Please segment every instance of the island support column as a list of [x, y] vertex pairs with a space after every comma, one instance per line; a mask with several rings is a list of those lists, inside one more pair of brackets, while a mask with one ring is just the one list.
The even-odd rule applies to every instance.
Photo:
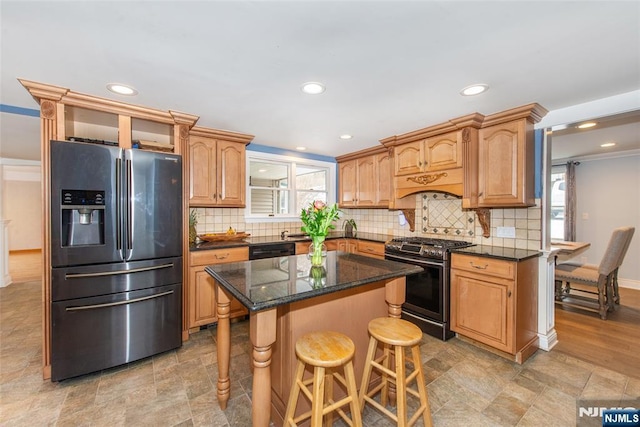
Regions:
[[231, 297], [221, 286], [217, 286], [216, 294], [218, 322], [217, 327], [217, 351], [218, 371], [217, 394], [217, 398], [221, 409], [226, 409], [230, 394], [230, 381], [229, 377], [230, 355], [230, 320], [229, 318]]
[[[392, 318], [401, 318], [402, 305], [405, 301], [406, 295], [406, 277], [401, 277], [388, 281], [385, 285], [385, 299], [388, 305], [388, 315]], [[388, 392], [389, 404], [393, 407], [395, 407], [397, 398], [396, 387], [394, 384], [390, 384]], [[395, 355], [391, 362], [391, 366], [395, 366]]]
[[396, 318], [401, 318], [402, 304], [404, 303], [406, 296], [406, 277], [401, 277], [388, 281], [385, 285], [385, 299], [388, 305], [388, 311], [389, 317]]
[[270, 425], [271, 413], [271, 377], [272, 347], [276, 339], [276, 326], [277, 308], [250, 313], [250, 339], [253, 346], [253, 352], [252, 357], [254, 370], [253, 372], [252, 395], [252, 423], [254, 427], [267, 427]]

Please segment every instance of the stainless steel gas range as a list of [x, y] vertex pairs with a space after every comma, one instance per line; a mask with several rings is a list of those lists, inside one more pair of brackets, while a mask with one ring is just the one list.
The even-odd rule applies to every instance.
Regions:
[[406, 277], [406, 299], [402, 309], [402, 317], [420, 327], [426, 333], [445, 341], [455, 335], [450, 330], [449, 312], [450, 296], [449, 276], [450, 272], [450, 249], [472, 246], [474, 244], [464, 241], [430, 238], [408, 237], [406, 238], [396, 238], [387, 242], [385, 246], [385, 259], [413, 264], [422, 267], [423, 271]]

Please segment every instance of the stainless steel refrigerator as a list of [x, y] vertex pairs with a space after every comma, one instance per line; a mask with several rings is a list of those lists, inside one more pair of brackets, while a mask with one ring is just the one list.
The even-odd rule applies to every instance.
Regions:
[[182, 158], [177, 155], [83, 143], [51, 141], [51, 290], [51, 354], [52, 382], [124, 364], [179, 347], [181, 343], [182, 295]]

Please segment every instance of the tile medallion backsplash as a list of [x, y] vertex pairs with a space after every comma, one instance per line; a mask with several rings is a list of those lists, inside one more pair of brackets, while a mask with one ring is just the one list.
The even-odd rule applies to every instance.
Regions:
[[473, 211], [462, 210], [462, 200], [458, 198], [445, 193], [424, 193], [421, 198], [422, 200], [422, 229], [423, 233], [463, 236], [474, 236], [476, 215]]

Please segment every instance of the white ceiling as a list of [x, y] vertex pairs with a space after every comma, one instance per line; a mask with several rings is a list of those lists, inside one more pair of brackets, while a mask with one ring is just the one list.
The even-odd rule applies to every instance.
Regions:
[[[591, 1], [587, 2], [521, 1], [198, 1], [127, 2], [123, 1], [0, 1], [1, 59], [0, 104], [35, 109], [37, 104], [17, 81], [21, 78], [66, 87], [75, 91], [165, 110], [176, 110], [201, 116], [197, 125], [254, 134], [256, 144], [291, 149], [303, 145], [312, 153], [335, 156], [377, 145], [380, 139], [418, 129], [474, 112], [489, 114], [536, 101], [551, 111], [640, 89], [640, 1]], [[0, 158], [39, 159], [39, 119], [2, 112]], [[133, 85], [140, 93], [134, 98], [115, 95], [105, 89], [110, 81]], [[460, 97], [459, 90], [472, 83], [488, 83], [491, 90], [476, 97]], [[300, 92], [302, 82], [321, 81], [328, 87], [323, 95], [311, 96]], [[349, 142], [338, 139], [344, 132], [355, 136]]]

